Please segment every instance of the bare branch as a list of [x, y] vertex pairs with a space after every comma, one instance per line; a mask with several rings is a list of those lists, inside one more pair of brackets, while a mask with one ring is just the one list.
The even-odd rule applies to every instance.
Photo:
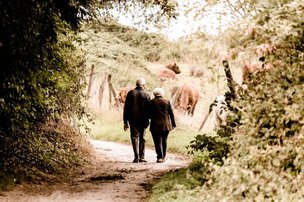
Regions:
[[226, 0], [226, 2], [227, 2], [229, 7], [233, 10], [243, 18], [246, 16], [238, 10], [230, 1], [231, 0]]

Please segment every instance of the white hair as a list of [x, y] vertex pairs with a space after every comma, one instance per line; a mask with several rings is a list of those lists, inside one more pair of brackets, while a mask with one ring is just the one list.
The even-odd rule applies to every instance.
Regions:
[[162, 96], [163, 97], [165, 93], [164, 89], [159, 87], [157, 89], [156, 87], [153, 91], [153, 95], [156, 97], [157, 96]]
[[138, 78], [136, 81], [136, 86], [144, 86], [146, 83], [144, 78]]

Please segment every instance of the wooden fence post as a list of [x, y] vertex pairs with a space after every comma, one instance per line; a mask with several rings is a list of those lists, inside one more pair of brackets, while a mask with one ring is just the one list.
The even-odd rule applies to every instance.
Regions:
[[202, 123], [201, 124], [200, 128], [199, 128], [198, 132], [200, 132], [204, 126], [208, 118], [211, 113], [210, 109], [207, 115], [206, 115]]
[[98, 96], [100, 108], [102, 105], [103, 95], [105, 86], [107, 79], [106, 77], [105, 77], [101, 84], [99, 88], [99, 96]]
[[111, 81], [112, 77], [111, 73], [110, 75], [109, 73], [108, 78], [109, 94], [109, 98], [110, 107], [111, 109], [112, 97], [113, 94], [114, 101], [114, 103], [115, 101], [114, 106], [120, 106], [120, 104], [119, 99], [115, 90]]
[[229, 67], [228, 61], [224, 60], [223, 59], [223, 64], [225, 72], [225, 73], [227, 80], [227, 84], [229, 89], [232, 96], [232, 98], [236, 98], [235, 85], [235, 81], [233, 79], [231, 71]]
[[92, 83], [93, 82], [94, 68], [94, 64], [92, 64], [90, 75], [88, 86], [88, 91], [87, 92], [86, 99], [88, 99], [90, 95]]

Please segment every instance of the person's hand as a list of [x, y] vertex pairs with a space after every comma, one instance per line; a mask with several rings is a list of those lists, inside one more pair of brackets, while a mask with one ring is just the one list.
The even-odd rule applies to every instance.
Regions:
[[127, 131], [129, 127], [128, 124], [124, 124], [124, 131]]

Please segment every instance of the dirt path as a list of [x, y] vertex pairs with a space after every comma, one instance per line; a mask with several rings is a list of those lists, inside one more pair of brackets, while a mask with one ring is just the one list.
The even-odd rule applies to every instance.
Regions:
[[94, 163], [86, 168], [77, 176], [70, 183], [49, 185], [21, 185], [9, 192], [5, 192], [0, 195], [0, 202], [41, 202], [56, 201], [60, 202], [73, 201], [86, 201], [91, 202], [95, 201], [116, 202], [134, 202], [145, 201], [149, 194], [149, 188], [152, 181], [160, 177], [162, 174], [187, 166], [190, 161], [183, 157], [169, 153], [165, 163], [156, 163], [156, 155], [154, 150], [146, 149], [146, 155], [147, 163], [132, 163], [133, 158], [133, 154], [131, 146], [117, 143], [91, 140], [95, 154], [95, 158]]

